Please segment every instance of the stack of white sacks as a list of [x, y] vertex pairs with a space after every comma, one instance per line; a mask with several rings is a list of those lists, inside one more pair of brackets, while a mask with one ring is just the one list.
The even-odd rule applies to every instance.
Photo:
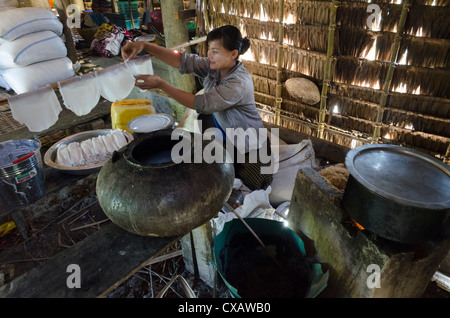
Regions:
[[17, 8], [19, 0], [0, 0], [0, 86], [8, 90], [13, 89], [18, 95], [54, 83], [67, 79], [75, 75], [71, 61], [67, 56], [67, 50], [64, 42], [61, 38], [63, 26], [58, 17], [52, 12], [44, 8], [30, 7]]

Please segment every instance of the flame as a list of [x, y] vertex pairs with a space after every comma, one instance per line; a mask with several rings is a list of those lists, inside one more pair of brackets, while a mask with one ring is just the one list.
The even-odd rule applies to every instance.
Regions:
[[357, 230], [363, 230], [366, 228], [363, 227], [354, 220], [353, 221], [354, 225], [359, 229]]

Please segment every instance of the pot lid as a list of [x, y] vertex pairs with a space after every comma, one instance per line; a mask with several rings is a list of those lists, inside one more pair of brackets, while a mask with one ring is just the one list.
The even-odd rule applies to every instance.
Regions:
[[450, 209], [450, 167], [442, 162], [426, 154], [407, 148], [393, 145], [379, 144], [370, 144], [361, 146], [351, 150], [347, 154], [345, 161], [346, 166], [353, 177], [361, 184], [374, 193], [402, 204], [408, 205], [420, 208], [435, 209]]
[[137, 117], [130, 121], [127, 125], [128, 130], [137, 133], [146, 133], [164, 129], [171, 127], [174, 121], [173, 117], [169, 115], [161, 113], [151, 114], [144, 115]]

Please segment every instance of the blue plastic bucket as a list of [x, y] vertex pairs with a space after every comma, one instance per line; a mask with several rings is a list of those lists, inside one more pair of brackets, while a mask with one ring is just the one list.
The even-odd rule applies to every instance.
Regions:
[[241, 220], [235, 219], [225, 223], [223, 230], [214, 238], [213, 256], [215, 265], [220, 275], [233, 296], [237, 298], [306, 298], [315, 297], [327, 286], [328, 272], [323, 273], [320, 264], [314, 263], [307, 259], [304, 244], [300, 237], [281, 222], [260, 218], [245, 218], [244, 220], [259, 237], [277, 262], [274, 261]]

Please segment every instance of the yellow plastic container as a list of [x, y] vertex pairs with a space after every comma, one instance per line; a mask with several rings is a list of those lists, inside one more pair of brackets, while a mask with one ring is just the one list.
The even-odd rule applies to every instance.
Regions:
[[155, 110], [151, 102], [146, 99], [126, 99], [112, 103], [111, 108], [111, 120], [113, 129], [122, 129], [133, 133], [127, 129], [127, 124], [133, 119], [139, 116], [149, 114], [154, 114]]

